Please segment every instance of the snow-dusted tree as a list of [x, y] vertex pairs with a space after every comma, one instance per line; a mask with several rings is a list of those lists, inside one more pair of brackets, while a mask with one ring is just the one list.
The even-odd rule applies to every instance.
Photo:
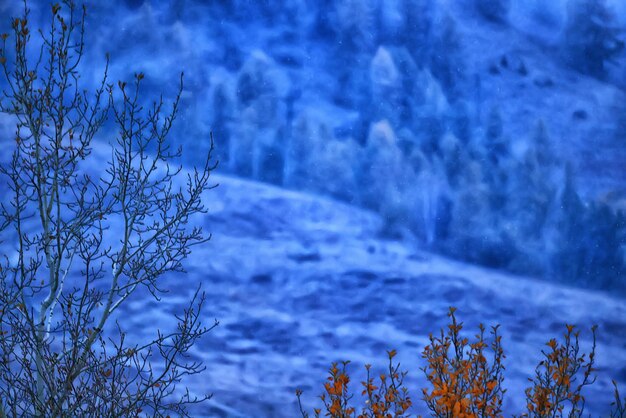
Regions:
[[433, 42], [431, 57], [431, 69], [433, 74], [439, 81], [449, 101], [453, 102], [460, 98], [465, 92], [465, 83], [466, 75], [464, 72], [465, 65], [464, 64], [463, 48], [460, 35], [458, 34], [456, 21], [450, 15], [445, 15], [439, 25], [436, 26]]
[[490, 206], [490, 190], [483, 180], [482, 166], [478, 162], [469, 160], [462, 170], [459, 187], [453, 197], [454, 203], [452, 210], [450, 233], [450, 238], [443, 244], [443, 249], [455, 256], [471, 261], [484, 264], [502, 264], [502, 262], [495, 262], [498, 247], [502, 248], [497, 227], [493, 221], [493, 212]]
[[335, 77], [338, 81], [334, 97], [335, 101], [342, 106], [358, 110], [365, 109], [370, 100], [368, 67], [376, 42], [373, 0], [338, 0], [334, 8], [333, 21], [336, 28], [336, 38], [334, 44], [335, 54], [333, 54], [334, 63], [332, 65], [336, 68]]
[[451, 130], [454, 134], [461, 142], [462, 144], [467, 145], [472, 141], [472, 117], [470, 104], [465, 100], [460, 100], [455, 102], [451, 109], [448, 122]]
[[399, 71], [389, 50], [383, 47], [379, 47], [370, 64], [369, 70], [372, 98], [371, 112], [368, 116], [375, 120], [387, 119], [395, 126], [399, 125], [401, 115], [398, 111], [402, 94], [402, 79]]
[[239, 176], [249, 178], [253, 176], [253, 156], [258, 129], [257, 128], [258, 112], [253, 108], [247, 108], [242, 110], [236, 123], [232, 138], [229, 143], [229, 152], [228, 169], [233, 173]]
[[532, 0], [528, 2], [527, 7], [529, 7], [531, 15], [540, 23], [546, 26], [557, 28], [561, 26], [564, 14], [563, 5], [559, 2], [547, 2], [544, 0]]
[[468, 164], [468, 159], [466, 151], [462, 146], [462, 143], [452, 134], [448, 133], [442, 137], [440, 147], [441, 158], [446, 177], [451, 187], [456, 188], [458, 187], [461, 179], [462, 171], [465, 165]]
[[504, 207], [508, 198], [507, 192], [512, 160], [510, 146], [510, 139], [504, 135], [503, 124], [501, 113], [498, 107], [493, 107], [490, 112], [486, 127], [482, 145], [482, 159], [484, 178], [490, 190], [490, 201], [493, 210], [499, 213]]
[[284, 27], [282, 35], [283, 40], [288, 43], [297, 43], [302, 42], [301, 36], [304, 36], [304, 30], [308, 25], [308, 7], [305, 0], [289, 0], [281, 4], [281, 17], [284, 22]]
[[553, 178], [554, 174], [552, 171], [560, 164], [559, 156], [557, 156], [555, 152], [549, 136], [547, 127], [544, 121], [540, 120], [537, 124], [531, 138], [531, 141], [529, 145], [528, 152], [534, 154], [531, 158], [536, 159], [538, 165], [549, 172], [545, 174]]
[[336, 34], [336, 28], [332, 23], [332, 16], [334, 0], [319, 0], [314, 3], [314, 18], [312, 26], [312, 35], [316, 37], [326, 38], [330, 38]]
[[486, 18], [493, 21], [498, 22], [503, 22], [507, 20], [508, 15], [510, 8], [510, 0], [474, 0], [477, 10]]
[[439, 148], [439, 142], [442, 136], [445, 132], [445, 117], [449, 110], [449, 104], [440, 84], [429, 70], [419, 72], [416, 78], [416, 91], [414, 96], [415, 104], [413, 111], [412, 119], [414, 124], [413, 127], [415, 131], [422, 150], [429, 156], [437, 152]]
[[582, 280], [585, 285], [598, 288], [626, 290], [625, 276], [626, 272], [626, 264], [623, 251], [626, 240], [626, 224], [623, 213], [617, 212], [609, 206], [603, 202], [594, 202], [588, 209], [586, 215], [586, 222], [587, 228], [584, 235], [586, 256], [584, 260], [583, 275]]
[[557, 232], [554, 242], [554, 249], [551, 259], [551, 266], [552, 274], [567, 282], [574, 282], [583, 276], [583, 266], [585, 255], [584, 241], [581, 236], [585, 229], [585, 214], [586, 208], [576, 190], [571, 165], [567, 164], [565, 168], [564, 185], [559, 197], [559, 211], [556, 224]]
[[274, 183], [282, 183], [284, 152], [283, 144], [286, 115], [286, 106], [283, 100], [288, 89], [286, 78], [273, 60], [261, 51], [254, 51], [241, 69], [237, 82], [238, 105], [242, 116], [237, 128], [237, 134], [232, 138], [230, 150], [231, 168], [238, 174], [244, 176], [251, 176], [257, 179]]
[[401, 177], [403, 161], [402, 154], [398, 145], [395, 133], [388, 121], [383, 120], [371, 125], [361, 163], [360, 194], [361, 203], [366, 207], [376, 210], [388, 210], [387, 207], [397, 200], [393, 195], [397, 189], [396, 185]]
[[419, 89], [424, 88], [419, 83], [415, 76], [419, 72], [418, 67], [408, 50], [403, 47], [390, 47], [388, 49], [392, 57], [394, 63], [400, 75], [400, 84], [399, 95], [396, 109], [397, 117], [401, 126], [410, 126], [414, 119], [417, 103]]
[[402, 14], [404, 18], [404, 24], [401, 39], [413, 57], [416, 63], [421, 66], [427, 65], [431, 46], [432, 45], [433, 27], [434, 2], [426, 0], [401, 0], [402, 8]]
[[350, 202], [354, 201], [358, 191], [356, 183], [358, 164], [362, 155], [361, 148], [353, 139], [338, 140], [333, 138], [326, 126], [322, 124], [320, 133], [323, 140], [318, 142], [318, 148], [312, 156], [310, 177], [309, 190], [317, 192]]
[[[137, 74], [133, 83], [109, 84], [106, 69], [100, 87], [91, 95], [82, 89], [78, 65], [83, 52], [84, 12], [68, 0], [51, 6], [51, 25], [41, 32], [41, 43], [32, 40], [28, 9], [12, 22], [12, 35], [3, 34], [0, 58], [4, 87], [0, 108], [16, 124], [11, 156], [0, 165], [2, 200], [0, 210], [1, 247], [0, 282], [0, 416], [84, 417], [153, 415], [164, 416], [170, 413], [185, 415], [188, 404], [203, 401], [178, 387], [182, 378], [202, 371], [202, 364], [184, 357], [197, 340], [209, 330], [200, 323], [203, 296], [196, 292], [187, 309], [176, 317], [177, 326], [167, 332], [155, 329], [152, 341], [128, 341], [119, 308], [140, 295], [158, 301], [165, 283], [160, 280], [166, 272], [182, 272], [183, 262], [193, 247], [206, 241], [201, 229], [187, 225], [193, 215], [204, 212], [201, 196], [209, 187], [210, 151], [204, 166], [180, 179], [181, 169], [171, 164], [180, 153], [171, 149], [165, 141], [177, 113], [182, 84], [170, 112], [162, 100], [145, 110], [140, 106], [143, 74]], [[117, 131], [111, 151], [99, 152], [93, 140], [110, 116]], [[39, 54], [30, 54], [33, 46]]]
[[491, 107], [491, 109], [487, 119], [484, 140], [485, 151], [488, 158], [497, 162], [498, 158], [504, 154], [506, 145], [503, 140], [503, 129], [504, 131], [502, 116], [501, 112], [497, 106]]
[[511, 224], [515, 225], [521, 239], [540, 239], [544, 236], [543, 232], [548, 220], [550, 210], [556, 198], [558, 172], [557, 174], [558, 160], [557, 156], [553, 153], [545, 124], [540, 120], [532, 136], [531, 142], [522, 159], [512, 166], [512, 170], [508, 193], [510, 198], [507, 204], [508, 217]]
[[337, 0], [335, 14], [337, 30], [339, 38], [338, 39], [340, 50], [350, 54], [359, 54], [366, 51], [370, 51], [374, 47], [376, 39], [374, 21], [374, 9], [372, 0]]
[[210, 107], [212, 111], [209, 125], [211, 130], [219, 140], [216, 146], [217, 157], [221, 163], [228, 166], [229, 160], [230, 144], [235, 126], [235, 113], [236, 101], [233, 86], [228, 73], [216, 71], [211, 81], [210, 96]]
[[401, 34], [403, 29], [403, 25], [404, 17], [402, 13], [401, 6], [402, 0], [390, 0], [384, 1], [378, 0], [374, 13], [375, 19], [375, 23], [374, 23], [378, 30], [378, 43], [382, 45], [390, 45], [399, 43]]
[[431, 43], [433, 24], [433, 17], [434, 7], [432, 1], [424, 0], [379, 0], [376, 16], [378, 19], [377, 24], [379, 31], [379, 43], [385, 45], [400, 45], [406, 47], [417, 64], [421, 67], [427, 66]]
[[624, 48], [624, 40], [621, 32], [614, 21], [615, 17], [605, 0], [568, 0], [567, 18], [563, 42], [565, 59], [576, 69], [592, 76], [601, 78], [605, 75], [608, 63], [612, 62]]
[[284, 171], [284, 183], [287, 187], [298, 189], [313, 190], [314, 174], [318, 160], [321, 156], [320, 150], [324, 147], [324, 142], [330, 142], [331, 138], [329, 129], [319, 116], [309, 109], [305, 109], [296, 116], [292, 124], [291, 130], [291, 134], [286, 145]]
[[584, 203], [576, 190], [571, 167], [567, 165], [565, 176], [565, 184], [560, 196], [559, 211], [556, 216], [556, 233], [554, 237], [551, 258], [552, 275], [570, 283], [577, 283], [590, 287], [626, 290], [624, 279], [626, 268], [623, 251], [626, 240], [624, 215], [602, 202]]
[[273, 23], [278, 19], [281, 14], [281, 8], [279, 4], [270, 0], [227, 0], [229, 1], [210, 2], [212, 1], [205, 2], [211, 4], [212, 7], [221, 7], [225, 12], [230, 13], [232, 17], [241, 20], [247, 20], [252, 16], [266, 20], [269, 23]]

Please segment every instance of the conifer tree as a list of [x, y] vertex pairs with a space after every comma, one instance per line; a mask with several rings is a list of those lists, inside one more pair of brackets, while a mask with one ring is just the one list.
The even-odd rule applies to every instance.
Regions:
[[569, 64], [583, 73], [600, 78], [606, 75], [607, 64], [613, 61], [624, 48], [624, 41], [621, 33], [614, 21], [615, 17], [604, 0], [569, 0], [567, 11], [567, 19], [564, 34], [564, 55]]
[[626, 285], [624, 281], [625, 266], [622, 248], [626, 243], [624, 235], [624, 219], [622, 213], [616, 213], [607, 205], [601, 202], [596, 202], [590, 206], [586, 213], [585, 222], [587, 228], [585, 236], [585, 243], [586, 257], [584, 261], [583, 274], [584, 284], [599, 288], [619, 288], [626, 291]]
[[433, 2], [426, 0], [401, 0], [402, 7], [401, 9], [404, 20], [403, 30], [401, 34], [401, 38], [404, 44], [408, 49], [416, 63], [421, 66], [425, 66], [427, 64], [433, 33], [433, 19], [434, 9]]
[[511, 177], [507, 215], [514, 223], [523, 240], [540, 240], [547, 222], [550, 209], [556, 197], [557, 188], [555, 184], [557, 163], [555, 163], [558, 159], [552, 150], [544, 123], [540, 120], [532, 137], [529, 146], [521, 160], [514, 167]]
[[482, 145], [482, 161], [484, 172], [484, 179], [490, 190], [490, 200], [492, 209], [499, 214], [504, 207], [508, 198], [507, 191], [510, 173], [511, 162], [510, 141], [504, 134], [502, 117], [498, 107], [493, 107], [489, 115]]
[[583, 276], [583, 261], [585, 257], [584, 239], [581, 235], [585, 232], [585, 207], [576, 190], [571, 165], [568, 163], [565, 168], [564, 182], [564, 187], [559, 198], [560, 202], [560, 211], [556, 227], [557, 233], [554, 244], [556, 248], [552, 257], [551, 267], [553, 273], [563, 281], [572, 282]]
[[446, 15], [438, 26], [433, 41], [431, 60], [431, 69], [433, 74], [439, 81], [449, 101], [454, 102], [462, 96], [464, 88], [465, 76], [463, 72], [463, 49], [460, 36], [458, 34], [456, 21], [450, 16]]
[[503, 22], [507, 20], [507, 16], [510, 8], [510, 0], [475, 0], [475, 4], [478, 10], [483, 16], [489, 20], [497, 22]]
[[376, 40], [373, 14], [374, 10], [371, 0], [338, 0], [336, 8], [336, 23], [338, 31], [340, 49], [347, 53], [352, 53], [359, 54], [373, 49]]

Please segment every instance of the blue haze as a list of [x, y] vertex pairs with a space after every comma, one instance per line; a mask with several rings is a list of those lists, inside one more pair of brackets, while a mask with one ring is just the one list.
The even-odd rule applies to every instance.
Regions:
[[[337, 356], [353, 359], [359, 365], [383, 358], [385, 349], [400, 348], [403, 364], [415, 364], [427, 334], [444, 325], [447, 306], [455, 304], [473, 332], [479, 322], [503, 323], [512, 356], [520, 366], [511, 366], [511, 387], [518, 399], [537, 359], [531, 355], [567, 321], [587, 328], [600, 322], [600, 370], [606, 374], [589, 400], [591, 412], [606, 413], [609, 376], [626, 383], [626, 313], [623, 307], [626, 278], [626, 57], [622, 51], [626, 18], [625, 4], [595, 0], [550, 1], [500, 0], [222, 0], [120, 0], [88, 2], [87, 50], [83, 66], [84, 81], [94, 86], [101, 75], [105, 52], [110, 53], [112, 79], [130, 79], [136, 71], [146, 73], [144, 88], [150, 101], [161, 93], [170, 98], [175, 94], [179, 72], [185, 71], [183, 105], [170, 139], [184, 148], [185, 165], [199, 164], [212, 132], [216, 142], [221, 186], [208, 196], [207, 229], [216, 233], [208, 248], [190, 260], [189, 279], [207, 282], [221, 328], [195, 355], [208, 362], [208, 378], [193, 383], [216, 392], [209, 414], [220, 416], [296, 416], [294, 390], [300, 379], [311, 401], [320, 390], [325, 366]], [[129, 306], [130, 326], [139, 329], [160, 307]], [[32, 7], [36, 22], [45, 24], [49, 6], [43, 0]], [[19, 2], [5, 1], [0, 5], [2, 15], [19, 12]], [[520, 412], [519, 399], [506, 405], [507, 412]]]

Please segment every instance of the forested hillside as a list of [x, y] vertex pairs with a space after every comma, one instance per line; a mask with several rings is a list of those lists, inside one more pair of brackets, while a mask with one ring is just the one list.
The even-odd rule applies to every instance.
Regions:
[[460, 0], [435, 2], [424, 0], [227, 1], [219, 2], [191, 1], [157, 2], [132, 0], [92, 4], [88, 24], [97, 46], [88, 52], [87, 63], [103, 62], [102, 51], [111, 51], [113, 76], [142, 71], [149, 74], [147, 88], [167, 87], [167, 81], [182, 67], [186, 75], [183, 118], [176, 135], [190, 161], [213, 130], [223, 172], [333, 197], [379, 212], [386, 220], [386, 235], [414, 239], [417, 246], [483, 265], [585, 286], [624, 289], [624, 228], [626, 144], [626, 104], [624, 92], [623, 6], [599, 0], [574, 0], [566, 2]]

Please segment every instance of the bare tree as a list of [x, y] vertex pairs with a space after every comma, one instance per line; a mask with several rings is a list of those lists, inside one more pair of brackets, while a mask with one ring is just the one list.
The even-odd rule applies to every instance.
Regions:
[[[51, 6], [51, 25], [32, 41], [26, 0], [22, 17], [12, 19], [12, 33], [1, 35], [0, 63], [4, 77], [0, 111], [15, 122], [16, 130], [10, 157], [1, 164], [0, 228], [2, 239], [0, 270], [0, 417], [43, 416], [166, 416], [170, 413], [188, 416], [188, 406], [206, 399], [211, 395], [194, 395], [178, 385], [183, 377], [201, 372], [204, 366], [186, 356], [190, 348], [218, 322], [206, 327], [200, 322], [204, 297], [198, 288], [186, 309], [177, 318], [177, 327], [167, 334], [155, 329], [155, 339], [144, 343], [130, 342], [115, 312], [126, 302], [136, 296], [159, 298], [163, 290], [158, 279], [168, 272], [183, 272], [183, 262], [193, 247], [208, 241], [199, 227], [191, 226], [191, 217], [204, 212], [202, 193], [211, 188], [208, 177], [215, 166], [211, 160], [212, 140], [204, 166], [186, 174], [174, 163], [181, 153], [167, 145], [166, 139], [177, 113], [183, 80], [170, 110], [162, 98], [147, 108], [142, 107], [141, 84], [143, 74], [136, 74], [134, 82], [109, 84], [107, 63], [100, 86], [91, 94], [79, 87], [79, 65], [84, 49], [85, 11], [69, 0]], [[99, 162], [94, 152], [94, 138], [110, 119], [117, 127], [108, 162]]]

